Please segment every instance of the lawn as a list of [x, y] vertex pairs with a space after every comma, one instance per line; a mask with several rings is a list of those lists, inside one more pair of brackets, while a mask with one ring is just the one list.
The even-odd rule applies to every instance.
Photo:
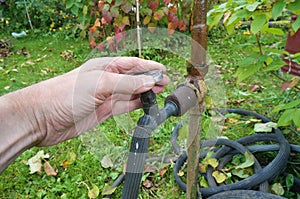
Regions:
[[[123, 169], [122, 165], [116, 165], [112, 168], [104, 168], [101, 161], [105, 152], [110, 157], [128, 150], [128, 144], [130, 137], [128, 130], [132, 128], [142, 114], [140, 109], [128, 115], [109, 119], [93, 129], [85, 135], [59, 144], [51, 147], [33, 148], [25, 152], [0, 175], [0, 198], [89, 198], [89, 193], [99, 187], [100, 193], [106, 185], [111, 185]], [[208, 110], [216, 104], [225, 107], [236, 107], [251, 110], [267, 116], [275, 122], [279, 119], [279, 114], [272, 113], [272, 109], [281, 102], [287, 102], [299, 95], [295, 89], [280, 91], [282, 80], [265, 73], [259, 73], [237, 85], [234, 75], [239, 62], [249, 55], [252, 50], [251, 46], [256, 44], [249, 43], [249, 38], [241, 33], [229, 36], [222, 29], [216, 28], [211, 31], [208, 39], [209, 53], [215, 65], [211, 67], [212, 73], [208, 78], [209, 95], [206, 100]], [[72, 39], [57, 35], [40, 36], [30, 35], [26, 37], [17, 39], [9, 38], [13, 46], [11, 50], [12, 54], [6, 58], [0, 60], [0, 95], [22, 88], [43, 80], [62, 74], [75, 68], [85, 61], [89, 54], [88, 41], [80, 39]], [[140, 191], [140, 198], [185, 198], [185, 193], [180, 190], [174, 181], [173, 172], [174, 164], [156, 166], [156, 170], [147, 172], [143, 178], [143, 185]], [[185, 72], [185, 60], [180, 57], [158, 49], [144, 51], [144, 58], [160, 62], [167, 66], [169, 75], [172, 81], [163, 93], [158, 96], [158, 102], [162, 106], [163, 100], [174, 88], [179, 82]], [[241, 118], [231, 115], [224, 125], [222, 133], [215, 133], [208, 127], [211, 120], [209, 112], [204, 114], [203, 130], [203, 139], [219, 136], [226, 136], [232, 139], [236, 139], [254, 133], [253, 127], [255, 122], [247, 118]], [[160, 155], [171, 149], [170, 140], [172, 129], [180, 119], [172, 118], [157, 130], [153, 137], [150, 150], [156, 155]], [[26, 163], [28, 159], [34, 156], [41, 149], [50, 156], [47, 160], [57, 172], [57, 176], [48, 176], [45, 172], [30, 174], [29, 167]], [[299, 133], [295, 128], [289, 127], [282, 130], [290, 143], [295, 144], [300, 144]], [[270, 37], [264, 36], [261, 41], [266, 45], [279, 44], [274, 48], [283, 48], [285, 37]], [[299, 178], [299, 156], [295, 154], [288, 163], [288, 170]], [[115, 192], [113, 198], [120, 198], [123, 186], [119, 186]], [[223, 104], [218, 102], [220, 93], [226, 98]], [[286, 197], [297, 197], [294, 193], [286, 191]], [[274, 153], [268, 153], [265, 157], [270, 159], [274, 157]], [[277, 73], [284, 78], [290, 78], [288, 75]], [[105, 144], [116, 147], [114, 148], [105, 148]], [[285, 180], [278, 177], [277, 182], [281, 182]], [[92, 143], [90, 137], [94, 138]], [[123, 121], [125, 125], [120, 125]]]

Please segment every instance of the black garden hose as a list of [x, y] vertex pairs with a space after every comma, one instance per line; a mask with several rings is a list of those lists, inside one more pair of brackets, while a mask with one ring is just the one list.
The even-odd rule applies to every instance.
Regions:
[[259, 191], [249, 190], [233, 190], [229, 191], [225, 191], [214, 195], [210, 197], [207, 198], [209, 199], [247, 199], [283, 199], [285, 198], [276, 195]]
[[[236, 141], [227, 141], [223, 139], [219, 139], [206, 141], [201, 144], [203, 148], [203, 146], [211, 146], [215, 144], [227, 145], [222, 147], [216, 151], [216, 158], [219, 158], [231, 151], [233, 147], [240, 152], [244, 154], [245, 149], [242, 149], [240, 144], [247, 144], [262, 141], [273, 141], [279, 144], [279, 150], [277, 155], [272, 162], [248, 178], [235, 183], [219, 186], [215, 186], [207, 188], [200, 188], [201, 194], [205, 196], [210, 196], [222, 192], [230, 190], [249, 189], [258, 185], [264, 182], [274, 178], [276, 175], [280, 174], [286, 165], [288, 160], [291, 148], [279, 129], [275, 129], [273, 134], [259, 134], [245, 137], [240, 139]], [[185, 151], [179, 158], [176, 162], [174, 169], [174, 176], [176, 181], [181, 188], [186, 192], [186, 185], [181, 179], [178, 175], [178, 173], [185, 162], [187, 158]], [[270, 120], [263, 116], [253, 112], [245, 110], [239, 109], [225, 109], [218, 111], [221, 113], [236, 113], [242, 115], [254, 116], [258, 119], [260, 119], [264, 122], [269, 122]], [[211, 177], [211, 170], [208, 170], [207, 176]], [[177, 133], [173, 131], [173, 135]], [[173, 147], [178, 147], [178, 145]]]

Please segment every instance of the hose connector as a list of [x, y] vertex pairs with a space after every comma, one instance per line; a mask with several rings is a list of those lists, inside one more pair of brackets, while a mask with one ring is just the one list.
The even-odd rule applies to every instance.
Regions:
[[197, 96], [195, 92], [192, 88], [188, 86], [183, 85], [181, 86], [180, 86], [171, 94], [166, 98], [165, 102], [166, 103], [164, 104], [173, 103], [177, 106], [178, 110], [176, 115], [173, 116], [181, 116], [186, 113], [189, 109], [196, 105], [197, 101]]

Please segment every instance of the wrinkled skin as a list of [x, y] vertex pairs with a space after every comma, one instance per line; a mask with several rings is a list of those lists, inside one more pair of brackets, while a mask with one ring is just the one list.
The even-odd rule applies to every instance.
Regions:
[[151, 89], [156, 93], [161, 92], [165, 85], [169, 84], [169, 79], [166, 75], [160, 82], [155, 83], [153, 77], [142, 75], [132, 75], [152, 70], [166, 70], [164, 66], [156, 62], [130, 57], [107, 57], [101, 58], [91, 59], [78, 68], [67, 73], [0, 97], [0, 125], [3, 129], [0, 133], [0, 165], [2, 169], [4, 164], [13, 160], [16, 156], [32, 146], [44, 146], [53, 145], [66, 140], [76, 137], [101, 122], [112, 116], [131, 111], [141, 107], [140, 94]]

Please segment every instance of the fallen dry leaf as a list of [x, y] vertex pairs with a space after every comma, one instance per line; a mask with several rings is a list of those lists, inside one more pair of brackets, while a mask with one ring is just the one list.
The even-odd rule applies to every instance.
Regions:
[[60, 56], [67, 61], [70, 61], [74, 56], [75, 58], [74, 52], [70, 50], [66, 50], [62, 52], [61, 51]]
[[5, 90], [9, 90], [11, 86], [9, 85], [4, 87]]
[[224, 15], [223, 19], [223, 23], [226, 23], [227, 19], [228, 20], [232, 13], [231, 11], [227, 11]]
[[30, 169], [30, 174], [37, 173], [41, 174], [42, 172], [42, 159], [46, 159], [49, 158], [49, 154], [44, 154], [44, 151], [42, 150], [40, 151], [34, 156], [28, 160], [26, 164], [29, 165]]
[[236, 100], [230, 103], [234, 104], [232, 105], [240, 106], [241, 104], [242, 103], [247, 100], [243, 99], [238, 99], [240, 100]]
[[112, 161], [108, 156], [104, 156], [101, 161], [101, 166], [104, 168], [108, 168], [113, 167], [113, 162]]
[[36, 64], [32, 61], [30, 60], [24, 63], [28, 64], [26, 65], [32, 65]]
[[267, 122], [269, 123], [256, 123], [254, 126], [254, 131], [257, 132], [272, 132], [273, 128], [277, 128], [277, 124], [272, 122]]
[[284, 91], [290, 88], [292, 88], [296, 86], [298, 84], [299, 80], [297, 77], [295, 77], [290, 80], [292, 81], [286, 82], [285, 82], [282, 84], [281, 91]]
[[143, 182], [143, 186], [149, 189], [149, 188], [153, 187], [153, 182], [151, 180], [147, 179]]
[[166, 172], [167, 172], [168, 168], [164, 168], [160, 170], [159, 169], [159, 174], [162, 178]]
[[289, 87], [289, 82], [285, 82], [282, 84], [281, 91], [284, 91], [288, 89]]
[[253, 92], [256, 91], [260, 91], [262, 87], [258, 84], [251, 84], [249, 87], [249, 91]]
[[44, 164], [44, 169], [47, 175], [50, 176], [56, 176], [57, 174], [57, 170], [52, 167], [48, 161], [47, 160]]
[[239, 120], [234, 118], [226, 118], [226, 122], [229, 123], [234, 124], [239, 122]]
[[42, 172], [42, 164], [40, 159], [32, 161], [28, 161], [28, 165], [30, 166], [30, 174], [32, 174], [36, 173], [41, 174]]
[[207, 171], [207, 165], [200, 163], [199, 162], [198, 169], [199, 169], [201, 173], [206, 173]]

